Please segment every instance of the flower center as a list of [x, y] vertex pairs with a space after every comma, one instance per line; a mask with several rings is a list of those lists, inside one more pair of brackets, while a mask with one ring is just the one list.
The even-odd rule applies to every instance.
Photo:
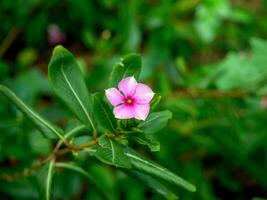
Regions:
[[129, 105], [133, 104], [133, 99], [132, 99], [128, 97], [125, 99], [125, 103]]

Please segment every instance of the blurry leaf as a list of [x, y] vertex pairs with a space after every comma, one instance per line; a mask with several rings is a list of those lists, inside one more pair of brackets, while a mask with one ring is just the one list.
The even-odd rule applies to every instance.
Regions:
[[85, 84], [83, 76], [77, 63], [73, 55], [67, 50], [61, 46], [57, 46], [54, 50], [51, 60], [49, 64], [49, 77], [53, 87], [56, 93], [67, 105], [76, 115], [83, 123], [89, 127], [91, 126], [95, 132], [95, 127], [93, 123], [92, 116], [92, 112], [93, 108], [91, 96], [88, 92]]
[[7, 194], [10, 196], [9, 198], [13, 197], [13, 199], [19, 198], [22, 199], [38, 199], [38, 193], [36, 190], [36, 189], [32, 183], [28, 179], [22, 178], [24, 179], [19, 179], [15, 181], [9, 182], [5, 181], [5, 182], [1, 180], [1, 184], [0, 188], [1, 194], [1, 198], [5, 198], [5, 194]]
[[157, 77], [159, 90], [162, 95], [166, 95], [165, 96], [170, 94], [172, 90], [172, 88], [169, 78], [166, 73], [162, 72], [161, 72], [156, 75]]
[[116, 174], [112, 168], [105, 166], [107, 165], [102, 165], [102, 163], [96, 162], [98, 163], [93, 163], [88, 166], [89, 169], [88, 170], [90, 174], [95, 175], [93, 176], [98, 178], [95, 178], [95, 182], [97, 182], [97, 184], [101, 186], [101, 189], [107, 193], [110, 199], [115, 199], [113, 200], [119, 199], [119, 195], [116, 191], [115, 193], [117, 186], [117, 178]]
[[262, 40], [256, 39], [251, 40], [252, 50], [252, 55], [244, 54], [231, 53], [219, 64], [214, 66], [216, 70], [215, 72], [216, 76], [215, 83], [219, 89], [224, 90], [241, 89], [247, 91], [254, 91], [263, 85], [266, 84], [267, 72], [266, 64], [267, 60], [265, 52], [267, 52], [267, 42]]
[[131, 51], [136, 51], [140, 45], [141, 37], [140, 28], [134, 17], [133, 17], [129, 20], [128, 27], [128, 35], [126, 37], [125, 46], [126, 50]]
[[86, 135], [82, 135], [80, 136], [76, 136], [76, 137], [72, 139], [73, 143], [74, 148], [75, 147], [82, 144], [89, 142], [91, 139], [92, 141], [92, 136]]
[[231, 9], [230, 4], [228, 0], [211, 0], [201, 4], [197, 7], [196, 14], [196, 16], [195, 27], [199, 35], [204, 42], [211, 42], [215, 37], [219, 29], [221, 21], [226, 18], [229, 18], [231, 13]]
[[64, 139], [58, 128], [51, 124], [36, 113], [28, 106], [21, 100], [11, 91], [6, 87], [2, 85], [0, 85], [0, 93], [1, 93], [5, 96], [22, 112], [30, 119], [43, 134], [45, 137], [52, 138], [56, 138], [56, 136], [64, 140]]
[[72, 14], [72, 18], [74, 18], [76, 22], [82, 22], [82, 25], [86, 27], [90, 27], [95, 20], [94, 19], [95, 14], [97, 14], [94, 11], [94, 6], [91, 4], [94, 4], [90, 1], [84, 0], [81, 0], [77, 1], [69, 1], [67, 5], [69, 6]]
[[52, 196], [51, 188], [52, 186], [52, 181], [54, 174], [54, 160], [50, 160], [50, 162], [41, 167], [37, 172], [31, 179], [39, 194], [39, 199], [45, 200], [49, 200], [53, 199]]
[[30, 46], [44, 46], [45, 42], [43, 41], [47, 41], [47, 37], [46, 39], [47, 33], [47, 27], [49, 18], [48, 13], [49, 12], [41, 12], [40, 11], [35, 13], [34, 17], [30, 17], [25, 24], [27, 25], [25, 28], [24, 27], [26, 43]]
[[67, 139], [70, 139], [77, 135], [78, 134], [85, 132], [88, 132], [89, 131], [88, 127], [82, 124], [78, 121], [74, 121], [74, 122], [68, 124], [69, 127], [65, 130], [65, 135], [63, 136]]
[[168, 121], [168, 120], [172, 118], [172, 114], [171, 112], [166, 110], [167, 111], [163, 111], [151, 113], [145, 121], [140, 123], [138, 126], [138, 127], [146, 133], [154, 133], [160, 130], [165, 127]]
[[162, 97], [161, 96], [156, 94], [153, 98], [150, 104], [151, 106], [151, 110], [155, 109], [157, 105], [158, 105], [161, 100]]
[[138, 79], [141, 71], [141, 65], [142, 65], [141, 61], [141, 57], [139, 54], [131, 53], [133, 54], [129, 54], [122, 58], [120, 63], [118, 63], [115, 65], [111, 74], [110, 81], [110, 86], [113, 87], [117, 87], [118, 83], [123, 79], [126, 77], [130, 76], [134, 76], [137, 80]]
[[84, 28], [81, 33], [81, 38], [83, 42], [83, 43], [87, 48], [91, 48], [94, 47], [95, 39], [96, 41], [95, 37], [90, 29], [86, 28]]
[[95, 177], [94, 177], [88, 172], [83, 169], [78, 165], [75, 163], [69, 163], [57, 162], [56, 164], [55, 162], [55, 167], [68, 169], [79, 173], [85, 177], [97, 190], [99, 194], [104, 198], [102, 199], [109, 199], [108, 195], [95, 180]]
[[52, 179], [54, 167], [54, 160], [51, 160], [48, 167], [48, 170], [46, 182], [46, 200], [49, 200], [53, 198], [51, 198], [52, 196], [51, 187], [52, 183]]
[[199, 0], [180, 0], [182, 1], [177, 1], [175, 4], [175, 8], [177, 11], [178, 12], [187, 12], [194, 9], [201, 1]]
[[14, 93], [15, 93], [27, 103], [30, 104], [34, 104], [38, 98], [40, 94], [43, 95], [50, 95], [52, 92], [52, 90], [47, 79], [42, 72], [38, 69], [33, 68], [28, 70], [27, 73], [22, 73], [17, 76], [14, 82], [12, 80], [12, 85], [14, 89]]
[[177, 56], [176, 63], [177, 69], [179, 70], [179, 74], [180, 73], [184, 76], [188, 76], [189, 72], [188, 67], [186, 64], [186, 62], [184, 58], [185, 57], [180, 57], [182, 56], [178, 57]]
[[22, 65], [25, 66], [29, 66], [33, 64], [38, 58], [38, 53], [36, 49], [30, 48], [26, 48], [19, 52], [18, 56], [17, 57], [18, 62]]
[[114, 133], [115, 133], [117, 125], [117, 123], [113, 113], [111, 109], [108, 104], [104, 101], [103, 96], [102, 94], [98, 93], [94, 95], [94, 114], [97, 121], [101, 127], [105, 128], [105, 129], [113, 132]]
[[129, 157], [133, 168], [137, 170], [164, 180], [173, 184], [177, 186], [181, 187], [192, 192], [195, 192], [196, 190], [195, 186], [180, 177], [167, 169], [152, 161], [142, 156], [133, 150], [129, 148], [125, 149], [125, 154]]
[[44, 137], [40, 134], [34, 132], [38, 130], [33, 130], [29, 135], [29, 141], [31, 148], [32, 153], [33, 153], [37, 155], [49, 155], [51, 153], [52, 149], [52, 141]]
[[109, 164], [113, 165], [117, 167], [130, 168], [131, 166], [129, 159], [124, 153], [122, 146], [115, 141], [108, 137], [104, 135], [98, 138], [98, 145], [99, 143], [100, 147], [98, 147], [96, 152], [95, 155], [99, 160], [107, 164]]
[[130, 176], [138, 180], [141, 184], [145, 184], [149, 187], [151, 188], [156, 192], [164, 197], [168, 200], [173, 200], [178, 199], [177, 195], [170, 190], [163, 184], [154, 178], [145, 174], [139, 172], [134, 170], [126, 170], [125, 168], [124, 172]]

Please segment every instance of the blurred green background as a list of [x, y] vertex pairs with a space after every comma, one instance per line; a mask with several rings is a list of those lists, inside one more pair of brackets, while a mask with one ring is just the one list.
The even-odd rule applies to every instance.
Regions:
[[[170, 109], [174, 115], [167, 127], [155, 135], [161, 143], [161, 152], [152, 153], [144, 147], [135, 146], [138, 150], [172, 170], [196, 185], [198, 191], [192, 194], [185, 191], [178, 191], [180, 198], [187, 200], [239, 200], [267, 198], [267, 44], [265, 40], [267, 35], [267, 0], [259, 0], [113, 0], [0, 0], [0, 83], [7, 85], [26, 102], [50, 120], [65, 128], [68, 126], [71, 114], [54, 95], [47, 79], [47, 67], [53, 47], [57, 44], [62, 44], [77, 57], [84, 74], [88, 88], [93, 92], [105, 89], [113, 65], [124, 55], [130, 52], [138, 52], [142, 54], [143, 68], [141, 76], [142, 81], [148, 83], [155, 91], [163, 96], [161, 104], [157, 110]], [[13, 172], [20, 171], [34, 161], [49, 155], [54, 144], [35, 131], [31, 123], [0, 95], [0, 172]], [[86, 160], [86, 169], [97, 176], [97, 180], [114, 199], [140, 200], [145, 199], [162, 199], [148, 188], [112, 168], [101, 164], [93, 159]], [[53, 186], [53, 192], [56, 199], [94, 200], [99, 198], [88, 182], [76, 173], [62, 170], [57, 173]], [[0, 179], [0, 199], [38, 199], [36, 184], [31, 177], [23, 177], [10, 181]]]

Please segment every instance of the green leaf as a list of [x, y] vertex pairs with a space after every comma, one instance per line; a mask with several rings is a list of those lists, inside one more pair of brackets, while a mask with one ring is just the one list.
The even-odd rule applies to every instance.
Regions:
[[64, 136], [66, 139], [73, 138], [73, 137], [81, 132], [88, 130], [88, 129], [85, 125], [81, 124], [77, 124], [77, 125], [73, 127], [73, 128], [67, 131], [66, 132]]
[[107, 130], [111, 131], [114, 133], [115, 133], [117, 126], [117, 122], [111, 109], [107, 103], [104, 100], [102, 95], [98, 93], [94, 95], [94, 114], [96, 119], [100, 126]]
[[178, 199], [178, 196], [159, 181], [156, 179], [152, 177], [134, 170], [130, 169], [130, 170], [125, 169], [124, 172], [130, 176], [141, 182], [139, 183], [145, 184], [155, 191], [156, 192], [164, 197], [169, 200], [173, 200]]
[[105, 135], [102, 136], [98, 138], [98, 145], [99, 143], [100, 147], [98, 147], [96, 153], [95, 151], [95, 156], [101, 161], [107, 164], [113, 165], [117, 167], [130, 168], [131, 166], [129, 159], [124, 153], [122, 146], [115, 141]]
[[130, 76], [134, 76], [138, 80], [141, 70], [142, 61], [141, 63], [141, 57], [139, 54], [131, 53], [133, 54], [129, 54], [122, 58], [120, 63], [118, 63], [115, 65], [111, 74], [110, 82], [110, 86], [113, 87], [117, 87], [118, 83], [124, 78]]
[[46, 200], [51, 200], [51, 195], [52, 197], [51, 190], [52, 180], [54, 165], [54, 160], [51, 160], [48, 167], [48, 172], [46, 182]]
[[64, 140], [64, 138], [58, 128], [53, 125], [44, 119], [38, 114], [34, 111], [27, 105], [18, 97], [10, 90], [6, 87], [2, 85], [0, 85], [0, 93], [1, 93], [6, 97], [7, 97], [9, 101], [13, 103], [23, 114], [28, 117], [41, 132], [45, 137], [53, 139], [58, 137]]
[[160, 178], [177, 186], [182, 187], [192, 192], [195, 192], [196, 190], [195, 186], [185, 180], [167, 169], [152, 161], [142, 156], [133, 150], [129, 148], [125, 148], [125, 153], [130, 159], [133, 169], [135, 169], [144, 173]]
[[75, 163], [69, 163], [57, 162], [56, 164], [55, 162], [55, 167], [59, 168], [63, 168], [71, 170], [79, 173], [85, 177], [95, 188], [100, 195], [101, 195], [103, 199], [110, 199], [106, 193], [101, 187], [95, 180], [95, 179], [90, 173], [86, 171], [78, 165]]
[[93, 108], [91, 96], [88, 92], [82, 73], [73, 55], [67, 50], [61, 46], [57, 46], [54, 50], [51, 60], [49, 64], [49, 77], [55, 92], [66, 104], [79, 119], [82, 122], [89, 127], [92, 127], [93, 131], [95, 131], [95, 127], [92, 118], [92, 112]]
[[149, 147], [150, 151], [154, 152], [156, 151], [160, 151], [160, 143], [152, 137], [151, 138], [151, 134], [148, 135], [144, 133], [139, 133], [138, 135], [134, 136], [135, 140], [140, 144], [145, 145]]
[[160, 130], [165, 127], [168, 121], [168, 120], [172, 118], [172, 114], [170, 111], [166, 110], [167, 111], [154, 112], [150, 114], [146, 120], [138, 125], [138, 127], [146, 133], [154, 133]]

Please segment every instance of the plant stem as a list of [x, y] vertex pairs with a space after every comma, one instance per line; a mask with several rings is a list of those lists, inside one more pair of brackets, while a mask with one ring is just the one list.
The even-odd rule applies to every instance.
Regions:
[[23, 171], [11, 174], [0, 174], [0, 180], [13, 181], [21, 177], [24, 177], [29, 176], [33, 174], [42, 166], [48, 162], [52, 160], [56, 160], [59, 157], [70, 152], [74, 152], [82, 150], [93, 146], [97, 144], [97, 138], [95, 139], [90, 141], [86, 143], [78, 145], [75, 147], [68, 145], [66, 148], [59, 150], [61, 146], [63, 143], [63, 141], [61, 140], [57, 143], [54, 149], [50, 155], [45, 159], [38, 162], [34, 164], [30, 167], [29, 168], [25, 168]]

